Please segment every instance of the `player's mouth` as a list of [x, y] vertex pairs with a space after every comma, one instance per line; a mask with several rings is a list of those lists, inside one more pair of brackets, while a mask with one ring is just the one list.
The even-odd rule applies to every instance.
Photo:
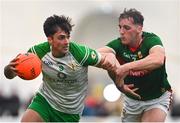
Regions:
[[127, 39], [125, 37], [121, 37], [121, 40], [124, 41]]
[[69, 46], [67, 46], [62, 48], [66, 51], [69, 49]]

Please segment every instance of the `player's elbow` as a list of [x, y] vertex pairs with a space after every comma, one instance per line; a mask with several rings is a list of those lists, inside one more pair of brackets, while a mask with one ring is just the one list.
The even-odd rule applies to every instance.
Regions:
[[165, 56], [163, 55], [157, 55], [154, 61], [156, 62], [154, 62], [157, 66], [161, 66], [164, 65], [165, 60]]

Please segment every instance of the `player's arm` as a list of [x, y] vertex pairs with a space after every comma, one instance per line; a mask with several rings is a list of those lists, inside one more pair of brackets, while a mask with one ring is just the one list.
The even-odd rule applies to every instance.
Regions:
[[99, 52], [101, 56], [101, 58], [99, 64], [96, 65], [96, 67], [99, 67], [107, 70], [115, 73], [115, 71], [117, 67], [118, 64], [116, 64], [116, 60], [117, 62], [115, 55], [112, 53], [103, 53]]
[[125, 73], [129, 72], [130, 71], [138, 71], [145, 70], [150, 71], [160, 67], [164, 64], [165, 58], [165, 51], [163, 47], [159, 45], [157, 45], [153, 47], [149, 50], [149, 55], [146, 57], [140, 60], [135, 61], [131, 62], [125, 64], [120, 67], [119, 71], [124, 74]]
[[[18, 72], [16, 68], [15, 67], [17, 64], [18, 66], [18, 56], [21, 54], [19, 54], [11, 61], [10, 62], [7, 66], [4, 67], [4, 74], [6, 78], [11, 79], [12, 79], [17, 76], [17, 72]], [[46, 53], [50, 51], [50, 46], [48, 42], [46, 42], [48, 41], [44, 42], [40, 44], [34, 46], [30, 48], [27, 52], [31, 52], [37, 55], [39, 55], [37, 56], [41, 59]]]
[[[122, 76], [118, 76], [118, 71], [117, 71], [120, 66], [120, 65], [117, 59], [115, 59], [115, 66], [113, 71], [108, 71], [108, 73], [109, 77], [113, 80], [116, 86], [122, 93], [129, 94], [133, 96], [138, 98], [139, 99], [141, 98], [140, 95], [139, 95], [136, 93], [134, 92], [139, 89], [138, 88], [134, 88], [134, 85], [132, 84], [126, 85], [128, 84], [124, 84], [124, 79], [127, 75], [129, 73], [127, 73]], [[115, 57], [115, 51], [113, 49], [106, 46], [101, 48], [100, 48], [96, 51], [98, 51], [102, 54], [113, 54]], [[107, 57], [108, 58], [106, 59], [111, 61], [112, 59]]]
[[[113, 51], [113, 49], [106, 46], [98, 49], [97, 50], [101, 55], [101, 60], [99, 64], [97, 65], [109, 71], [110, 72], [111, 70], [112, 74], [115, 73], [115, 69], [119, 66], [120, 66], [117, 60], [115, 55], [115, 51]], [[108, 69], [111, 68], [113, 69]], [[113, 79], [111, 76], [110, 77]], [[113, 74], [112, 76], [114, 76]]]
[[103, 53], [111, 53], [115, 54], [115, 51], [111, 48], [107, 46], [103, 46], [105, 47], [99, 48], [97, 50], [98, 52]]
[[[109, 77], [112, 79], [118, 88], [119, 90], [124, 84], [124, 77], [127, 75], [125, 75], [122, 77], [118, 77], [117, 74], [117, 68], [121, 67], [120, 66], [120, 65], [117, 59], [116, 58], [115, 54], [113, 53], [107, 53], [107, 51], [109, 52], [110, 50], [109, 49], [105, 50], [106, 48], [103, 49], [103, 51], [102, 51], [102, 47], [100, 51], [98, 48], [98, 50], [102, 56], [101, 55], [101, 60], [99, 64], [98, 65], [98, 66], [107, 70], [108, 72]], [[110, 67], [112, 68], [109, 68]]]
[[[112, 55], [115, 57], [115, 51], [113, 51], [113, 49], [106, 46], [105, 46], [101, 48], [98, 48], [97, 50], [102, 56], [105, 55], [111, 54]], [[115, 82], [116, 82], [116, 70], [120, 65], [116, 58], [114, 59], [115, 61], [115, 67], [114, 65], [115, 70], [111, 71], [108, 70], [108, 74], [111, 79]], [[114, 60], [112, 58], [104, 57], [106, 58], [101, 58], [101, 61], [99, 65], [104, 64], [107, 62]]]
[[[92, 49], [86, 46], [81, 46], [79, 49], [80, 55], [78, 56], [81, 56], [80, 63], [81, 64], [84, 66], [90, 66], [88, 65], [94, 66], [105, 69], [109, 71], [111, 71], [115, 72], [116, 62], [116, 57], [114, 53], [108, 53], [100, 52], [97, 50]], [[84, 51], [86, 52], [83, 52]]]
[[18, 57], [14, 58], [12, 61], [11, 60], [9, 64], [4, 67], [4, 74], [7, 79], [12, 79], [17, 76], [17, 69], [14, 67], [19, 63], [15, 62], [18, 60]]

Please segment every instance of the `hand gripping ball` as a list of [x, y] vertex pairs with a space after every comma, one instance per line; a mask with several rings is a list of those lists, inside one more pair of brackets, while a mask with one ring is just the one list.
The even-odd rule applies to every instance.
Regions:
[[17, 72], [18, 70], [17, 74], [19, 77], [25, 80], [31, 80], [36, 78], [40, 74], [42, 69], [41, 66], [41, 61], [38, 56], [32, 53], [24, 53], [26, 54], [21, 54], [17, 56], [18, 58], [17, 62], [18, 64], [16, 66]]

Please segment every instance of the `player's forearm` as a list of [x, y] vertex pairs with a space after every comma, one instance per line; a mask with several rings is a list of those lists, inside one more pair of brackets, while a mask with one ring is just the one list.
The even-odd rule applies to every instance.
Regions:
[[165, 60], [165, 56], [162, 54], [151, 54], [146, 57], [146, 58], [132, 62], [125, 64], [124, 67], [125, 67], [129, 70], [137, 71], [144, 70], [153, 70], [157, 68], [158, 68], [163, 65]]
[[111, 79], [115, 82], [116, 81], [116, 77], [115, 72], [109, 71], [108, 70], [108, 74]]
[[115, 52], [113, 51], [114, 50], [106, 46], [103, 47], [97, 49], [97, 51], [101, 53], [111, 53], [115, 54]]
[[5, 77], [9, 79], [13, 79], [16, 75], [10, 68], [12, 66], [7, 65], [4, 69], [4, 73]]
[[99, 64], [96, 66], [104, 69], [105, 69], [109, 71], [114, 71], [115, 73], [116, 62], [116, 58], [114, 54], [112, 53], [100, 53], [101, 55], [101, 60]]

